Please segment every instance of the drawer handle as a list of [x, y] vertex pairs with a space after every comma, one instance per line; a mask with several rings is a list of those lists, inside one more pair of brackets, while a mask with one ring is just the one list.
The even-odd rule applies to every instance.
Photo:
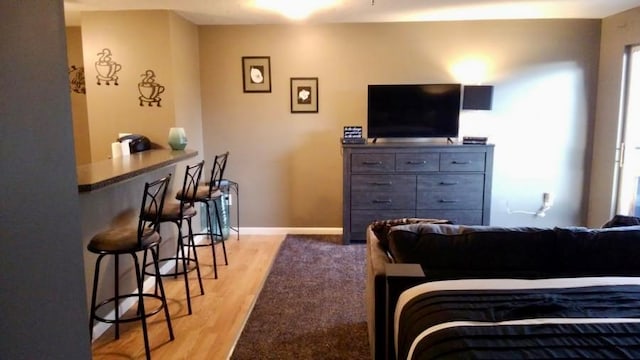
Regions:
[[452, 161], [452, 164], [457, 165], [466, 165], [471, 164], [471, 161], [454, 161], [456, 160]]
[[427, 163], [427, 161], [407, 161], [406, 164], [411, 165], [423, 165]]
[[457, 185], [460, 183], [458, 182], [445, 182], [443, 181], [438, 184], [442, 185], [449, 186], [455, 185]]
[[390, 180], [389, 182], [373, 182], [369, 183], [370, 185], [377, 186], [391, 186], [393, 184]]
[[383, 165], [383, 162], [381, 161], [364, 161], [363, 164], [369, 166], [379, 166]]
[[373, 203], [376, 204], [391, 204], [392, 202], [392, 200], [388, 199], [386, 200], [373, 200]]
[[442, 199], [438, 201], [441, 203], [456, 203], [459, 201], [457, 200], [452, 200]]

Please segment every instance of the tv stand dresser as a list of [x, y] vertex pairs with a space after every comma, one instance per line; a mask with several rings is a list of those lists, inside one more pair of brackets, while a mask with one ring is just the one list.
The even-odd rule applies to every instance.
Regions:
[[365, 241], [366, 227], [375, 220], [393, 219], [410, 217], [448, 219], [456, 224], [479, 225], [489, 225], [494, 145], [475, 145], [408, 143], [378, 143], [376, 144], [343, 144], [343, 244]]

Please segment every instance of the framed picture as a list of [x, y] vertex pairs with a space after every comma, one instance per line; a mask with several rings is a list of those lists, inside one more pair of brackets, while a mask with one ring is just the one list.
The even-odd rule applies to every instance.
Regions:
[[242, 57], [243, 81], [243, 88], [244, 92], [271, 92], [271, 82], [270, 61], [270, 57], [266, 57]]
[[307, 78], [291, 78], [291, 113], [318, 113], [318, 77], [309, 77]]

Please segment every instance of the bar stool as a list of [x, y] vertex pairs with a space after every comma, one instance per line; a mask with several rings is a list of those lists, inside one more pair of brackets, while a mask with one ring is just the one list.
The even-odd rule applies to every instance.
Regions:
[[[166, 203], [159, 218], [159, 223], [168, 222], [174, 223], [177, 227], [178, 231], [176, 252], [174, 256], [159, 259], [160, 263], [171, 261], [175, 261], [175, 264], [173, 273], [159, 274], [159, 276], [174, 276], [183, 275], [184, 279], [188, 310], [188, 314], [192, 314], [188, 273], [195, 269], [197, 274], [201, 295], [204, 295], [203, 285], [196, 251], [192, 227], [192, 219], [197, 213], [195, 206], [195, 198], [198, 185], [201, 177], [204, 161], [202, 161], [194, 165], [190, 165], [186, 167], [183, 185], [177, 196], [180, 200], [179, 202]], [[145, 264], [145, 274], [154, 275], [158, 273], [146, 271], [147, 267], [152, 266], [152, 263], [146, 264], [146, 251], [143, 263]], [[187, 222], [188, 233], [185, 237], [182, 233], [183, 221]], [[148, 213], [144, 212], [144, 218], [151, 219], [157, 215], [154, 213]], [[186, 245], [188, 251], [186, 255], [184, 238], [188, 239]], [[192, 258], [190, 248], [194, 249]], [[193, 263], [193, 267], [188, 266]]]
[[[95, 235], [90, 241], [87, 247], [89, 251], [98, 255], [95, 267], [91, 303], [89, 328], [91, 338], [94, 320], [115, 324], [115, 338], [119, 340], [119, 323], [141, 320], [146, 356], [150, 360], [150, 350], [147, 329], [147, 318], [163, 310], [169, 331], [170, 340], [174, 340], [174, 336], [168, 309], [164, 288], [160, 277], [156, 277], [156, 291], [152, 293], [143, 293], [144, 272], [140, 268], [137, 253], [151, 251], [155, 271], [159, 274], [158, 252], [161, 239], [159, 231], [159, 217], [162, 211], [167, 190], [171, 175], [145, 185], [137, 228], [120, 227], [106, 230]], [[103, 301], [96, 306], [96, 299], [100, 265], [103, 258], [108, 255], [114, 255], [114, 296]], [[119, 284], [119, 255], [129, 254], [133, 258], [136, 280], [137, 292], [133, 294], [120, 295]], [[124, 318], [119, 314], [120, 301], [135, 297], [138, 303], [136, 315]], [[112, 303], [115, 315], [113, 319], [108, 319], [97, 314], [97, 309]], [[156, 309], [146, 312], [144, 299], [153, 299], [161, 301]], [[145, 213], [157, 214], [152, 218], [147, 218], [141, 215]]]
[[[222, 245], [224, 255], [225, 265], [229, 265], [227, 257], [226, 248], [222, 232], [222, 224], [220, 218], [220, 212], [217, 205], [217, 200], [221, 199], [223, 194], [220, 188], [220, 184], [223, 176], [226, 165], [229, 152], [214, 156], [214, 161], [212, 165], [211, 176], [208, 184], [198, 186], [195, 201], [204, 204], [206, 211], [207, 232], [194, 234], [197, 235], [206, 235], [210, 242], [196, 244], [195, 247], [210, 246], [212, 250], [213, 260], [214, 278], [218, 279], [216, 253], [215, 248], [216, 238], [219, 237]], [[220, 230], [220, 233], [216, 233], [211, 219], [211, 203], [213, 205], [216, 216], [218, 229]]]

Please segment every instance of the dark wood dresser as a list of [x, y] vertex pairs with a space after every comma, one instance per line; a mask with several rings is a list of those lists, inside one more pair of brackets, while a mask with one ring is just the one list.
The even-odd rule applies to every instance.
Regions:
[[448, 219], [457, 224], [480, 225], [488, 225], [490, 220], [491, 181], [493, 164], [493, 145], [457, 145], [410, 143], [382, 143], [378, 144], [343, 144], [343, 243], [348, 244], [352, 241], [365, 241], [366, 227], [373, 221], [378, 220], [411, 217]]

